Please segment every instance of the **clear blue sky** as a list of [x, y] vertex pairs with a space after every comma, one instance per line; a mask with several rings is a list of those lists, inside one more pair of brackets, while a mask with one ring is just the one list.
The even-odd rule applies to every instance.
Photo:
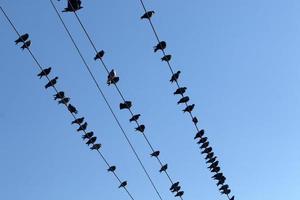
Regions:
[[[146, 1], [147, 7], [156, 11], [153, 21], [159, 31], [160, 37], [168, 42], [168, 52], [172, 53], [174, 67], [182, 71], [182, 84], [188, 87], [188, 94], [196, 105], [195, 113], [200, 120], [200, 126], [205, 129], [233, 192], [239, 200], [299, 200], [300, 180], [299, 122], [300, 116], [300, 55], [300, 2], [295, 0], [209, 1], [166, 1]], [[1, 139], [0, 144], [0, 199], [14, 200], [19, 199], [29, 200], [38, 199], [48, 200], [61, 199], [128, 199], [124, 191], [117, 188], [118, 184], [112, 175], [106, 172], [106, 167], [95, 152], [91, 152], [82, 142], [76, 128], [70, 125], [71, 117], [64, 107], [52, 100], [53, 90], [46, 91], [43, 87], [47, 80], [38, 80], [36, 66], [26, 51], [22, 52], [14, 43], [16, 36], [4, 18], [0, 14], [0, 53], [1, 57], [0, 80], [1, 95], [0, 104]], [[156, 43], [148, 23], [139, 19], [143, 13], [138, 0], [116, 1], [83, 1], [84, 8], [79, 13], [97, 47], [106, 51], [105, 60], [109, 67], [116, 69], [121, 78], [120, 85], [126, 97], [134, 103], [134, 111], [142, 113], [142, 122], [146, 124], [146, 132], [154, 146], [162, 152], [161, 158], [169, 164], [169, 171], [173, 179], [180, 180], [185, 191], [185, 200], [205, 199], [209, 200], [226, 199], [219, 194], [193, 139], [195, 132], [188, 116], [183, 114], [172, 93], [175, 87], [168, 82], [170, 74], [165, 64], [160, 62], [160, 54], [153, 54], [152, 46]], [[88, 74], [48, 1], [6, 1], [0, 2], [13, 20], [20, 32], [29, 32], [33, 42], [32, 49], [43, 65], [53, 67], [53, 74], [60, 76], [57, 88], [65, 90], [79, 110], [80, 115], [85, 115], [90, 127], [101, 139], [104, 154], [112, 164], [116, 164], [121, 177], [129, 181], [128, 188], [136, 199], [152, 200], [157, 198], [102, 99], [98, 94]], [[64, 14], [63, 16], [79, 44], [109, 100], [146, 165], [165, 200], [174, 199], [168, 190], [169, 184], [165, 176], [158, 174], [158, 163], [149, 157], [149, 149], [142, 137], [133, 131], [134, 125], [128, 123], [129, 112], [117, 110], [121, 100], [114, 88], [105, 86], [106, 74], [99, 64], [93, 61], [94, 52], [85, 38], [73, 14]], [[61, 11], [65, 6], [66, 2], [55, 2]]]

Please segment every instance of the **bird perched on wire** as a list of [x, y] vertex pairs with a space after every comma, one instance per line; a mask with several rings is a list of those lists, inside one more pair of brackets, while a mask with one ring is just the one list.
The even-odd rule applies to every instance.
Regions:
[[191, 99], [187, 96], [183, 97], [177, 102], [177, 104], [186, 103]]
[[77, 129], [78, 133], [80, 131], [85, 131], [88, 125], [88, 124], [86, 121], [83, 125], [79, 125], [81, 126]]
[[89, 149], [93, 150], [97, 150], [97, 151], [101, 148], [101, 144], [95, 144]]
[[167, 45], [165, 41], [163, 41], [159, 42], [155, 47], [154, 45], [154, 52], [157, 52], [159, 50], [164, 50], [165, 49]]
[[216, 167], [212, 169], [211, 172], [216, 173], [218, 173], [220, 171], [220, 167]]
[[55, 77], [55, 78], [51, 80], [45, 85], [45, 89], [49, 89], [47, 88], [52, 87], [57, 83], [58, 77]]
[[119, 188], [127, 186], [127, 181], [123, 181], [119, 186]]
[[139, 126], [135, 128], [135, 130], [140, 132], [143, 133], [145, 129], [145, 125], [141, 124], [143, 125], [139, 125]]
[[212, 151], [210, 154], [209, 152], [205, 158], [207, 160], [212, 158], [213, 156], [214, 158], [214, 153]]
[[177, 95], [183, 95], [186, 91], [187, 88], [185, 87], [181, 87], [179, 88], [172, 94]]
[[40, 80], [43, 76], [48, 76], [49, 75], [51, 71], [51, 67], [44, 69], [38, 74], [36, 75], [39, 76]]
[[80, 117], [82, 118], [78, 118], [71, 122], [73, 123], [70, 124], [76, 124], [80, 125], [84, 120], [84, 117]]
[[[216, 180], [224, 179], [222, 178], [224, 177], [223, 173], [219, 173], [215, 174], [215, 175], [210, 178], [212, 178]], [[219, 189], [228, 187], [228, 184], [227, 186], [225, 185], [223, 186]]]
[[155, 151], [149, 155], [151, 155], [151, 157], [158, 157], [160, 155], [160, 151]]
[[116, 170], [116, 166], [111, 166], [106, 170], [109, 172], [114, 172]]
[[222, 194], [229, 195], [231, 191], [230, 189], [224, 189], [226, 190], [222, 190], [221, 193]]
[[27, 42], [25, 41], [29, 38], [29, 34], [27, 33], [26, 33], [22, 35], [16, 40], [15, 39], [15, 43], [16, 45], [21, 42]]
[[97, 53], [94, 58], [94, 60], [101, 59], [102, 59], [105, 53], [102, 49], [101, 51], [97, 52]]
[[179, 186], [179, 182], [176, 182], [172, 184], [170, 188], [170, 190], [171, 192], [174, 188]]
[[[219, 190], [221, 191], [221, 190], [226, 190], [226, 189], [229, 189], [229, 185], [226, 184], [221, 186]], [[217, 173], [216, 175], [220, 174], [220, 173]], [[221, 173], [221, 174], [223, 174]]]
[[201, 138], [204, 136], [205, 132], [202, 128], [199, 132], [197, 132], [194, 138], [194, 139]]
[[114, 69], [112, 69], [108, 75], [107, 79], [107, 83], [108, 85], [117, 83], [119, 81], [119, 77], [117, 77], [117, 75]]
[[31, 41], [29, 40], [25, 42], [24, 43], [21, 47], [22, 50], [26, 49], [24, 48], [29, 48], [31, 44]]
[[195, 104], [191, 104], [193, 105], [188, 105], [183, 111], [183, 112], [187, 112], [191, 113], [193, 110], [195, 106]]
[[54, 100], [60, 99], [63, 99], [65, 97], [65, 93], [62, 91], [57, 92], [54, 96], [53, 94]]
[[149, 12], [145, 12], [141, 17], [141, 19], [149, 19], [156, 13], [153, 11], [147, 11]]
[[196, 123], [197, 125], [198, 121], [197, 117], [193, 117], [193, 118], [192, 120], [195, 125]]
[[69, 97], [65, 97], [57, 102], [59, 103], [57, 104], [68, 104], [70, 100], [70, 98]]
[[137, 121], [141, 115], [139, 114], [135, 114], [137, 115], [133, 115], [129, 120], [130, 122]]
[[184, 191], [180, 191], [174, 196], [177, 197], [182, 197], [184, 193]]
[[214, 163], [217, 159], [216, 155], [215, 157], [211, 158], [207, 161], [206, 160], [207, 165], [209, 163]]
[[74, 12], [81, 9], [82, 8], [83, 8], [81, 5], [82, 1], [81, 3], [81, 0], [67, 0], [68, 2], [67, 7], [61, 12]]
[[160, 172], [166, 171], [168, 168], [168, 164], [164, 164], [166, 165], [163, 165], [159, 171]]
[[204, 137], [200, 138], [200, 140], [196, 143], [199, 144], [207, 142], [208, 138], [207, 137]]
[[94, 133], [92, 130], [91, 132], [85, 133], [82, 137], [83, 140], [88, 139], [90, 139], [94, 134]]
[[219, 161], [216, 161], [212, 163], [211, 164], [208, 168], [208, 169], [212, 169], [211, 170], [217, 167], [218, 167]]
[[72, 106], [74, 105], [69, 104], [68, 107], [69, 112], [72, 113], [77, 114], [78, 112], [76, 108], [77, 107]]
[[201, 154], [205, 154], [206, 152], [206, 154], [212, 152], [212, 147], [209, 147], [207, 148], [201, 152]]
[[178, 79], [180, 75], [181, 71], [180, 70], [178, 71], [171, 76], [170, 82], [172, 83], [178, 80]]
[[204, 149], [208, 147], [209, 146], [209, 142], [208, 141], [204, 143], [200, 146], [200, 149]]
[[171, 191], [172, 193], [177, 192], [179, 192], [181, 188], [181, 186], [178, 186], [174, 187]]
[[171, 60], [172, 56], [170, 55], [166, 55], [162, 57], [161, 60], [164, 61], [169, 62]]
[[89, 146], [90, 144], [94, 144], [96, 142], [97, 138], [98, 137], [92, 137], [85, 143]]
[[126, 109], [130, 109], [132, 105], [132, 102], [130, 101], [125, 101], [124, 103], [120, 103], [119, 107], [121, 109], [119, 110]]

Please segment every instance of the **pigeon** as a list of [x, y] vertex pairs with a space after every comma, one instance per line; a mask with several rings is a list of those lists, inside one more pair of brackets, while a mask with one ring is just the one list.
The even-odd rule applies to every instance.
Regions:
[[51, 71], [51, 67], [44, 69], [36, 76], [39, 76], [40, 80], [43, 76], [48, 76], [49, 75]]
[[96, 141], [97, 137], [92, 137], [85, 143], [89, 146], [90, 144], [94, 144]]
[[47, 88], [52, 87], [57, 83], [58, 77], [55, 77], [55, 78], [51, 80], [45, 85], [45, 89], [49, 89]]
[[159, 42], [155, 47], [154, 45], [154, 52], [157, 52], [159, 50], [164, 50], [166, 47], [166, 42], [164, 41]]
[[191, 113], [194, 108], [195, 104], [191, 104], [193, 105], [188, 105], [183, 111], [183, 112], [187, 112]]
[[114, 172], [116, 170], [116, 166], [111, 166], [106, 170], [109, 172]]
[[53, 94], [54, 100], [60, 99], [63, 99], [65, 97], [65, 93], [63, 91], [59, 91], [61, 92], [57, 92], [54, 96]]
[[119, 188], [124, 187], [127, 185], [127, 181], [125, 181], [121, 183], [119, 187]]
[[161, 60], [164, 61], [169, 62], [171, 60], [172, 56], [170, 55], [166, 55], [162, 57]]
[[69, 104], [68, 107], [69, 112], [77, 114], [79, 112], [77, 110], [73, 105]]
[[176, 182], [172, 184], [170, 188], [170, 192], [171, 191], [176, 187], [179, 186], [179, 182]]
[[68, 104], [68, 103], [70, 100], [70, 98], [68, 97], [66, 97], [58, 101], [58, 104]]
[[216, 161], [212, 163], [208, 168], [212, 170], [213, 169], [217, 167], [218, 167], [219, 161]]
[[221, 194], [229, 195], [231, 191], [230, 189], [226, 189], [226, 190], [221, 191]]
[[135, 130], [143, 133], [145, 129], [145, 125], [141, 124], [143, 125], [139, 125], [139, 126], [135, 128]]
[[212, 152], [210, 153], [208, 153], [205, 159], [207, 160], [212, 158], [214, 155], [214, 153]]
[[142, 14], [141, 19], [150, 19], [153, 15], [154, 14], [156, 13], [153, 11], [149, 11], [147, 12], [143, 15]]
[[225, 178], [226, 180], [225, 176], [224, 179], [219, 180], [217, 184], [217, 186], [222, 185], [225, 183]]
[[92, 130], [91, 132], [85, 133], [82, 137], [83, 140], [88, 139], [90, 139], [94, 134], [94, 133]]
[[209, 147], [207, 148], [200, 153], [202, 154], [207, 153], [205, 154], [212, 152], [212, 147]]
[[93, 150], [97, 150], [97, 151], [101, 148], [101, 144], [95, 144], [89, 149]]
[[114, 83], [118, 81], [117, 75], [114, 69], [112, 69], [109, 73], [107, 79], [107, 84], [109, 85]]
[[209, 146], [209, 142], [207, 142], [203, 143], [200, 147], [200, 149], [204, 149], [208, 147]]
[[216, 161], [217, 157], [216, 156], [212, 158], [210, 158], [207, 162], [206, 160], [207, 165], [208, 163], [212, 163]]
[[194, 138], [194, 139], [201, 138], [204, 136], [205, 131], [202, 129], [198, 132], [197, 133]]
[[196, 123], [197, 125], [198, 121], [197, 117], [193, 117], [193, 118], [192, 120], [195, 125]]
[[175, 81], [177, 81], [181, 72], [180, 70], [178, 71], [171, 76], [170, 82], [173, 83]]
[[180, 191], [181, 187], [182, 186], [178, 186], [174, 187], [172, 191], [171, 190], [172, 193]]
[[24, 48], [29, 48], [31, 44], [31, 41], [29, 40], [25, 42], [21, 47], [22, 50], [26, 49]]
[[101, 51], [97, 52], [96, 57], [95, 55], [94, 60], [101, 59], [102, 59], [105, 53], [102, 49]]
[[176, 103], [178, 104], [183, 103], [187, 103], [189, 101], [189, 97], [187, 96], [183, 97]]
[[211, 172], [218, 173], [220, 171], [220, 167], [217, 167], [213, 169], [212, 168]]
[[181, 197], [184, 193], [184, 191], [180, 191], [174, 196], [177, 197]]
[[206, 137], [204, 137], [200, 139], [197, 143], [198, 144], [199, 144], [207, 142], [208, 138]]
[[67, 8], [66, 8], [61, 12], [74, 12], [84, 7], [81, 6], [81, 1], [79, 0], [68, 0], [68, 3]]
[[219, 190], [225, 190], [229, 189], [229, 187], [226, 183], [224, 186], [223, 184]]
[[126, 109], [130, 109], [132, 105], [132, 102], [130, 101], [125, 101], [124, 103], [120, 103], [119, 107], [121, 109], [119, 110]]
[[168, 167], [168, 164], [164, 164], [166, 165], [163, 165], [159, 171], [160, 172], [166, 171]]
[[187, 88], [185, 87], [181, 87], [177, 89], [173, 94], [176, 95], [176, 94], [183, 95], [186, 91]]
[[83, 125], [79, 125], [81, 126], [77, 129], [78, 133], [80, 131], [85, 131], [88, 125], [88, 124], [86, 121]]
[[73, 123], [70, 124], [76, 124], [80, 125], [84, 120], [84, 117], [80, 118], [78, 118], [71, 122]]
[[130, 117], [130, 121], [129, 119], [130, 122], [137, 121], [141, 115], [139, 114], [135, 114], [137, 115], [133, 115], [131, 119]]
[[17, 44], [21, 42], [25, 42], [29, 37], [29, 34], [27, 33], [22, 35], [16, 40], [15, 41], [16, 45]]
[[160, 155], [160, 151], [155, 151], [149, 155], [151, 155], [151, 157], [158, 157]]

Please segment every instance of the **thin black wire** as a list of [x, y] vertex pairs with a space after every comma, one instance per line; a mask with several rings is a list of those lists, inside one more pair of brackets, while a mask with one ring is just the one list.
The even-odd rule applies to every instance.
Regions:
[[[158, 34], [152, 22], [151, 18], [148, 18], [149, 23], [153, 32], [158, 43], [162, 42], [161, 41], [159, 38]], [[143, 0], [139, 0], [139, 1], [141, 4], [145, 13], [147, 12], [147, 8], [146, 7]], [[172, 75], [174, 75], [174, 71], [169, 61], [166, 61], [168, 66], [170, 70]], [[195, 123], [194, 122], [195, 129], [196, 127], [197, 132], [201, 131], [200, 130], [197, 124]], [[175, 82], [177, 86], [177, 88], [180, 88], [180, 86], [177, 80], [175, 80]], [[162, 52], [165, 57], [167, 55], [164, 49], [162, 49]], [[192, 113], [193, 112], [189, 112], [190, 117], [193, 119], [194, 117]], [[226, 195], [229, 200], [230, 200], [230, 199], [229, 195]], [[187, 105], [189, 104], [185, 103], [186, 106], [189, 106]], [[181, 94], [182, 97], [185, 95]]]
[[[17, 30], [15, 26], [10, 19], [2, 7], [0, 5], [0, 8], [5, 17], [8, 21], [12, 27], [19, 37], [21, 36]], [[43, 69], [42, 67], [32, 52], [26, 44], [25, 44], [28, 51], [33, 59], [36, 63], [39, 69], [42, 71]], [[109, 169], [111, 166], [107, 160], [101, 152], [102, 151], [98, 150], [97, 151]], [[123, 187], [126, 192], [132, 200], [134, 200], [133, 196], [131, 194], [126, 187]], [[115, 177], [116, 177], [120, 184], [122, 183], [122, 182], [118, 175], [114, 172], [113, 173]], [[56, 86], [52, 86], [56, 93], [58, 93], [58, 88], [57, 90]], [[70, 112], [75, 121], [77, 118], [74, 114]], [[51, 80], [48, 75], [46, 75], [46, 79], [49, 81]], [[63, 103], [66, 107], [67, 108], [68, 106], [66, 102], [64, 100]], [[86, 134], [87, 133], [86, 130], [84, 130], [82, 131]], [[23, 41], [21, 42], [25, 43], [25, 41]], [[79, 125], [80, 127], [82, 126], [80, 125]]]
[[[74, 13], [75, 15], [77, 20], [82, 28], [85, 34], [93, 48], [96, 54], [97, 54], [98, 51], [94, 43], [86, 29], [77, 13], [75, 11]], [[145, 133], [142, 133], [143, 136], [150, 148], [153, 153], [155, 151], [152, 144], [150, 142]], [[124, 96], [116, 83], [114, 83], [114, 85], [117, 90], [123, 101], [126, 101], [124, 97]], [[104, 59], [100, 58], [101, 63], [105, 70], [106, 70], [107, 74], [109, 74], [109, 71], [107, 66], [103, 60]], [[164, 171], [164, 172], [172, 185], [174, 183], [171, 178], [167, 171]], [[156, 158], [162, 168], [163, 164], [158, 156]], [[128, 109], [132, 117], [134, 114], [130, 108]], [[71, 35], [65, 26], [66, 30], [71, 38], [72, 42], [73, 40]], [[140, 126], [139, 122], [137, 121], [134, 122], [138, 125], [136, 126]], [[73, 10], [75, 10], [74, 9], [71, 4], [70, 4]], [[77, 46], [74, 42], [72, 43], [76, 46]], [[182, 197], [179, 198], [183, 199]], [[53, 0], [49, 0], [51, 1]], [[71, 0], [67, 0], [69, 1]]]
[[161, 195], [153, 181], [144, 165], [136, 151], [128, 136], [127, 135], [120, 122], [113, 110], [104, 93], [100, 87], [99, 83], [98, 82], [95, 77], [86, 61], [81, 52], [65, 23], [52, 0], [50, 0], [51, 4], [59, 18], [65, 29], [72, 42], [81, 58], [84, 63], [85, 66], [93, 80], [97, 87], [97, 88], [105, 102], [114, 118], [122, 132], [127, 142], [130, 146], [133, 152], [139, 163], [143, 169], [143, 170], [150, 182], [156, 193], [161, 200], [163, 200]]

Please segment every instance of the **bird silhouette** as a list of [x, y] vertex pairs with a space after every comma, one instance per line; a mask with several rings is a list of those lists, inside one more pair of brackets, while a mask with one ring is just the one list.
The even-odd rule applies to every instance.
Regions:
[[130, 122], [137, 121], [141, 115], [139, 114], [135, 114], [137, 115], [133, 115], [129, 120]]
[[101, 59], [102, 59], [105, 53], [102, 49], [101, 51], [97, 52], [97, 53], [94, 58], [94, 60]]
[[172, 184], [170, 188], [170, 192], [171, 191], [176, 187], [179, 186], [179, 182], [176, 182]]
[[225, 176], [224, 179], [222, 179], [217, 182], [217, 186], [223, 185], [225, 182], [225, 178], [226, 180]]
[[[226, 185], [222, 185], [219, 190], [225, 190], [229, 189], [229, 185], [225, 184]], [[218, 174], [219, 174], [219, 173], [218, 172]]]
[[125, 101], [124, 103], [120, 103], [119, 107], [121, 109], [119, 110], [126, 109], [130, 109], [132, 106], [132, 102], [130, 101]]
[[167, 62], [169, 62], [171, 60], [172, 56], [170, 55], [166, 55], [162, 57], [161, 60]]
[[139, 126], [135, 128], [135, 130], [140, 132], [143, 133], [145, 129], [145, 125], [141, 124], [143, 125], [139, 125]]
[[174, 196], [177, 197], [182, 197], [184, 193], [184, 191], [180, 191]]
[[191, 113], [193, 110], [195, 106], [195, 104], [191, 104], [193, 105], [188, 105], [183, 111], [183, 112], [187, 112]]
[[[210, 178], [213, 178], [215, 180], [219, 180], [223, 178], [221, 177], [224, 177], [223, 173], [217, 173]], [[227, 186], [225, 185], [221, 187], [228, 187], [228, 184]], [[221, 189], [221, 188], [220, 187], [220, 189]]]
[[213, 168], [211, 171], [211, 172], [218, 173], [220, 171], [220, 167], [215, 167], [217, 168]]
[[224, 189], [226, 190], [222, 190], [221, 193], [222, 194], [229, 195], [231, 191], [230, 189]]
[[31, 41], [29, 40], [25, 42], [24, 43], [21, 47], [22, 50], [26, 49], [24, 48], [29, 48], [31, 44]]
[[166, 43], [165, 41], [163, 41], [159, 42], [155, 47], [154, 45], [154, 52], [157, 52], [159, 50], [164, 50], [165, 49], [167, 44]]
[[84, 120], [84, 117], [80, 117], [82, 118], [78, 118], [71, 122], [73, 123], [70, 124], [76, 124], [80, 125]]
[[83, 140], [88, 139], [90, 139], [94, 134], [94, 132], [93, 131], [85, 133], [82, 137]]
[[44, 69], [36, 76], [39, 76], [40, 80], [43, 76], [48, 76], [49, 75], [51, 71], [51, 67]]
[[54, 96], [53, 94], [54, 100], [60, 99], [63, 99], [65, 97], [65, 93], [62, 91], [57, 92]]
[[156, 13], [153, 11], [149, 11], [147, 12], [141, 16], [141, 19], [149, 19]]
[[195, 125], [196, 123], [197, 125], [198, 121], [197, 117], [193, 117], [193, 118], [192, 120]]
[[205, 158], [206, 160], [211, 159], [214, 155], [214, 153], [212, 151], [210, 154], [209, 152]]
[[163, 165], [159, 171], [160, 172], [166, 171], [168, 168], [168, 164], [164, 164], [166, 165]]
[[197, 132], [194, 138], [194, 139], [201, 138], [204, 136], [205, 132], [202, 128], [199, 132]]
[[178, 186], [174, 187], [171, 191], [172, 193], [177, 192], [179, 192], [181, 188], [181, 186]]
[[155, 151], [149, 155], [151, 155], [151, 157], [158, 157], [160, 155], [160, 151]]
[[116, 79], [115, 79], [117, 76], [116, 72], [113, 68], [109, 73], [107, 79], [107, 83], [108, 85], [112, 84], [116, 82]]
[[217, 167], [218, 167], [219, 161], [216, 161], [212, 163], [208, 168], [212, 170], [213, 169]]
[[65, 97], [57, 102], [59, 103], [57, 104], [68, 104], [70, 100], [70, 98], [69, 97]]
[[116, 170], [116, 166], [111, 166], [106, 170], [109, 172], [114, 172]]
[[179, 95], [183, 95], [186, 91], [187, 88], [185, 87], [181, 87], [179, 88], [172, 94], [177, 95], [178, 94]]
[[96, 142], [97, 138], [98, 137], [93, 136], [95, 137], [91, 137], [86, 143], [89, 147], [90, 144], [94, 144]]
[[196, 143], [199, 144], [207, 142], [208, 138], [207, 137], [204, 137], [200, 138], [200, 140]]
[[99, 150], [101, 148], [101, 144], [95, 144], [89, 149], [94, 150]]
[[216, 155], [215, 157], [211, 158], [207, 161], [206, 160], [207, 165], [208, 163], [212, 163], [216, 161], [217, 159]]
[[206, 152], [206, 154], [212, 152], [212, 147], [209, 147], [207, 148], [201, 152], [201, 154], [205, 154]]
[[204, 149], [208, 147], [209, 146], [209, 142], [207, 142], [203, 143], [200, 147], [200, 149]]
[[123, 181], [119, 186], [119, 188], [127, 186], [127, 181]]
[[76, 114], [78, 113], [77, 109], [71, 104], [69, 104], [68, 107], [69, 112]]
[[[180, 70], [178, 71], [171, 76], [170, 82], [172, 83], [178, 80], [178, 79], [180, 75], [181, 71]], [[183, 91], [183, 93], [184, 93], [184, 92]], [[174, 92], [174, 94], [175, 94], [175, 93]]]
[[17, 44], [21, 42], [27, 42], [25, 41], [29, 38], [29, 34], [27, 33], [26, 33], [22, 35], [16, 40], [15, 41], [16, 45]]
[[186, 103], [190, 100], [188, 96], [184, 96], [186, 97], [182, 97], [177, 103], [177, 104]]
[[68, 0], [68, 3], [67, 8], [66, 8], [61, 12], [74, 12], [84, 7], [81, 6], [81, 1], [79, 0]]
[[55, 78], [51, 80], [45, 85], [45, 89], [49, 89], [47, 88], [52, 87], [57, 83], [58, 77], [55, 77]]
[[77, 129], [78, 133], [80, 131], [85, 131], [88, 125], [88, 124], [86, 121], [83, 125], [79, 125], [81, 126]]

